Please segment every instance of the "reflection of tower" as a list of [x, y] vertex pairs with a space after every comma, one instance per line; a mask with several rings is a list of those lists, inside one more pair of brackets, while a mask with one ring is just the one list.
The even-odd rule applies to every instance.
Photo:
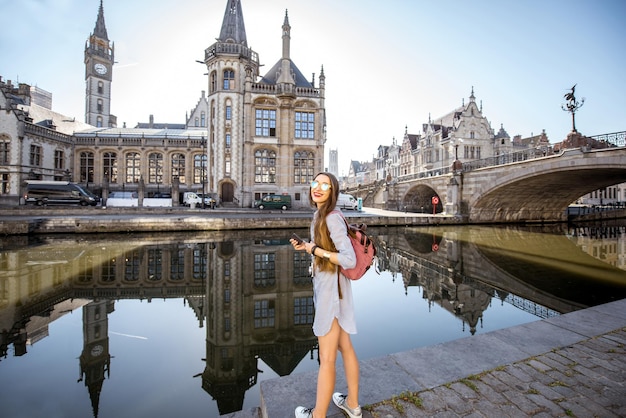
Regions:
[[231, 413], [242, 409], [246, 390], [256, 384], [257, 371], [256, 358], [245, 356], [242, 325], [243, 306], [242, 289], [241, 252], [234, 247], [233, 242], [223, 242], [209, 248], [208, 261], [209, 270], [206, 280], [206, 303], [208, 307], [206, 323], [206, 364], [202, 376], [202, 388], [216, 400], [220, 414]]
[[88, 389], [90, 396], [94, 418], [98, 416], [99, 399], [106, 371], [108, 377], [110, 369], [110, 357], [108, 339], [108, 314], [113, 312], [114, 302], [106, 300], [92, 302], [83, 307], [83, 350], [80, 357], [80, 364], [81, 376], [78, 381], [84, 381], [85, 385]]

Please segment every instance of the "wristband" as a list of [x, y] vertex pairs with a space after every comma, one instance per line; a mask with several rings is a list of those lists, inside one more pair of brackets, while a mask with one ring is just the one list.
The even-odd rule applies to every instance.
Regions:
[[314, 245], [311, 250], [311, 255], [316, 256], [315, 254], [315, 250], [319, 247], [316, 245]]

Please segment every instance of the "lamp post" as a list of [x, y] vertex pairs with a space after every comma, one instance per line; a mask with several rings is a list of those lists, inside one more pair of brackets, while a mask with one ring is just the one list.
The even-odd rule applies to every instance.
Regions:
[[202, 208], [205, 209], [206, 195], [205, 187], [206, 183], [206, 164], [207, 160], [206, 151], [206, 141], [204, 135], [203, 135], [201, 139], [202, 141], [202, 156], [201, 160], [202, 170], [201, 178], [202, 184]]
[[[202, 182], [202, 207], [204, 210], [206, 203], [206, 187], [207, 167], [208, 157], [206, 151], [206, 141], [208, 141], [209, 134], [208, 129], [208, 120], [207, 122], [208, 114], [208, 108], [207, 110], [205, 120], [207, 127], [207, 136], [205, 140], [204, 134], [201, 139], [202, 141], [202, 149], [203, 151], [201, 160], [202, 168], [201, 180]], [[206, 62], [202, 60], [195, 60], [195, 62], [206, 66]], [[209, 74], [209, 72], [202, 74], [208, 76]], [[209, 92], [211, 91], [209, 88]]]
[[575, 93], [576, 83], [571, 89], [571, 91], [565, 94], [564, 97], [568, 102], [562, 106], [562, 110], [566, 111], [571, 113], [572, 119], [572, 132], [577, 132], [575, 125], [575, 112], [584, 104], [585, 98], [582, 98], [580, 102], [576, 100]]
[[458, 149], [459, 145], [464, 141], [460, 138], [455, 141], [455, 160], [452, 165], [453, 171], [460, 171], [462, 168], [462, 163], [459, 161], [458, 156]]

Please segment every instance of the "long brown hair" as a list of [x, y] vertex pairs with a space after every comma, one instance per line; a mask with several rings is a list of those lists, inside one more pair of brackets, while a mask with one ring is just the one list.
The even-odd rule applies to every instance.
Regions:
[[[317, 215], [314, 224], [314, 241], [319, 247], [332, 252], [337, 252], [336, 248], [330, 236], [330, 233], [326, 222], [326, 218], [331, 211], [335, 209], [339, 193], [339, 184], [337, 179], [333, 174], [326, 172], [319, 172], [314, 179], [323, 174], [329, 178], [331, 186], [331, 192], [328, 199], [323, 203], [317, 207]], [[314, 266], [323, 271], [333, 271], [337, 267], [328, 260], [321, 257], [314, 257]], [[309, 191], [309, 201], [313, 207], [316, 205], [311, 196], [311, 188]]]

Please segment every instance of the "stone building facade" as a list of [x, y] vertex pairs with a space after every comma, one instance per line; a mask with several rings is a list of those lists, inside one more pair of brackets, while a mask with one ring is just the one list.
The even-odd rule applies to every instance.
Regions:
[[[254, 201], [268, 194], [290, 194], [295, 208], [308, 206], [308, 185], [316, 173], [324, 170], [324, 146], [326, 139], [325, 76], [322, 68], [318, 78], [319, 84], [305, 78], [290, 57], [291, 29], [286, 11], [282, 26], [282, 56], [265, 75], [261, 75], [258, 54], [248, 47], [240, 1], [228, 0], [219, 38], [205, 50], [204, 61], [209, 76], [207, 89], [182, 124], [139, 124], [136, 128], [117, 127], [115, 116], [110, 113], [113, 103], [110, 95], [114, 60], [114, 48], [108, 37], [104, 21], [104, 10], [101, 1], [94, 31], [89, 35], [85, 48], [85, 71], [86, 87], [85, 124], [74, 121], [70, 127], [64, 115], [40, 115], [38, 108], [17, 95], [13, 86], [3, 83], [0, 122], [0, 200], [18, 202], [25, 179], [74, 181], [97, 193], [112, 191], [142, 191], [147, 198], [157, 193], [171, 192], [175, 200], [187, 190], [212, 194], [225, 206], [250, 207]], [[41, 148], [32, 148], [23, 141], [32, 134]], [[60, 124], [68, 129], [61, 131]]]

